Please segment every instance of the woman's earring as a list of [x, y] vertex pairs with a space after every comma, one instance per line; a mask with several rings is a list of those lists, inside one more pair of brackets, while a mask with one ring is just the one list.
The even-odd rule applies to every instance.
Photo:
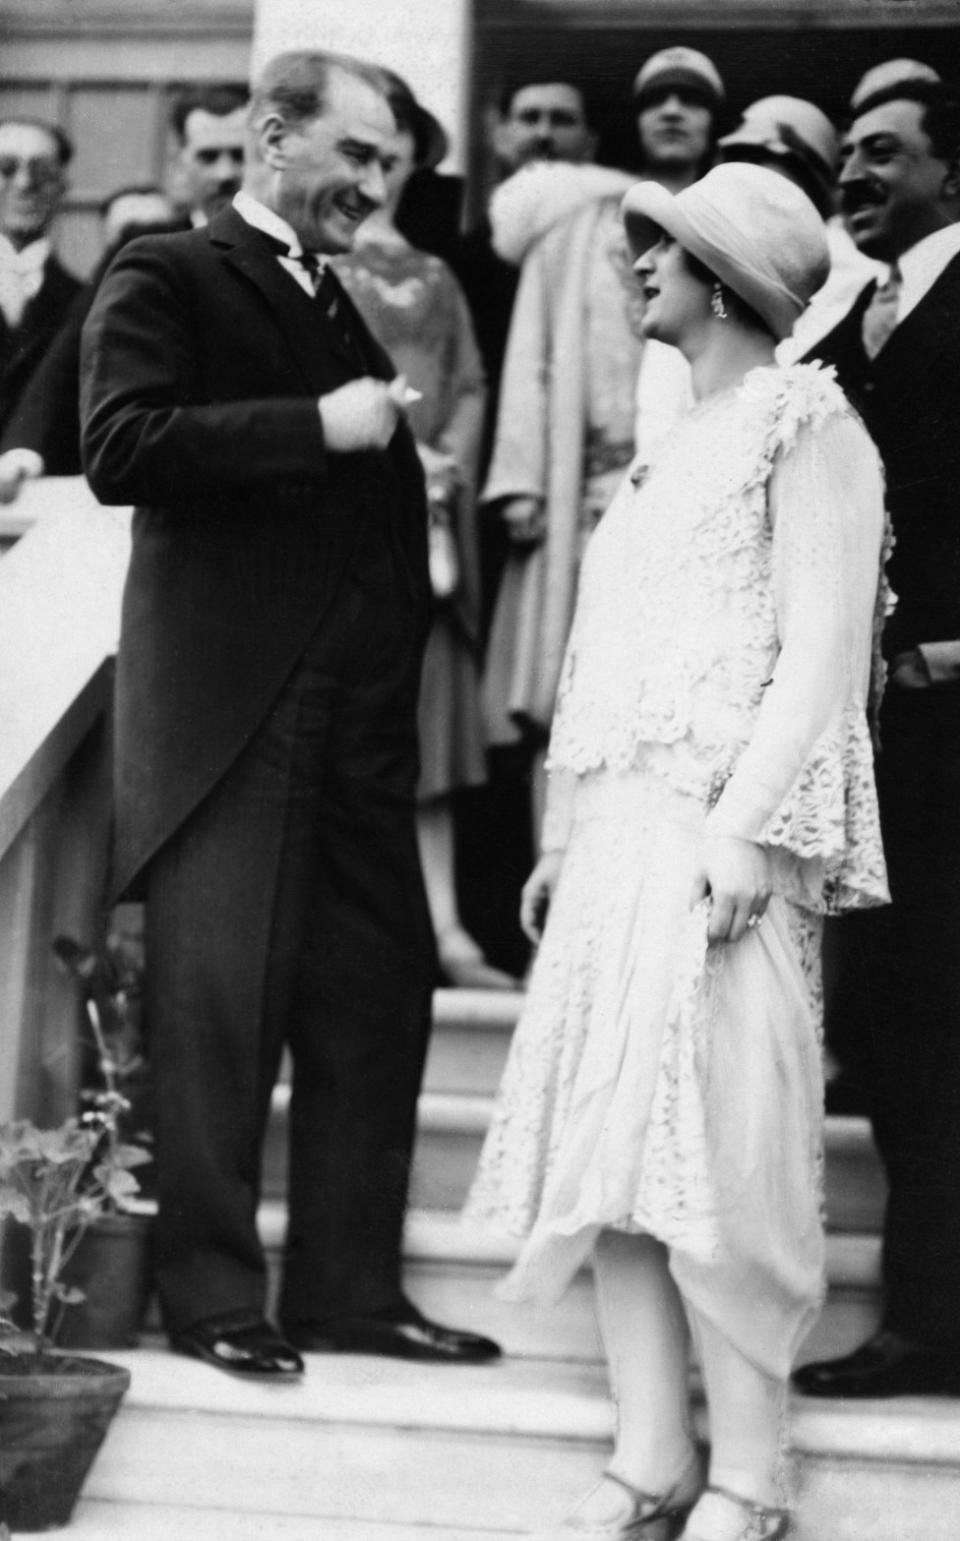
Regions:
[[717, 281], [714, 286], [711, 294], [710, 303], [713, 314], [721, 321], [727, 319], [728, 315], [724, 301], [724, 291], [721, 283]]

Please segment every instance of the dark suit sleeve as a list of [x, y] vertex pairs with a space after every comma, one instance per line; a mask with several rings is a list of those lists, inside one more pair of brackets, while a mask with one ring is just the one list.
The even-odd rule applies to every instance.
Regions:
[[12, 448], [29, 448], [42, 456], [46, 475], [78, 475], [81, 471], [78, 400], [80, 339], [83, 323], [92, 297], [84, 292], [77, 298], [61, 328], [17, 403], [0, 439], [0, 454]]
[[187, 261], [162, 248], [167, 241], [138, 240], [123, 250], [101, 285], [84, 330], [81, 357], [81, 415], [83, 466], [96, 496], [105, 504], [199, 502], [206, 496], [293, 480], [323, 480], [327, 470], [317, 399], [307, 395], [211, 402], [205, 399], [198, 340], [208, 322]]

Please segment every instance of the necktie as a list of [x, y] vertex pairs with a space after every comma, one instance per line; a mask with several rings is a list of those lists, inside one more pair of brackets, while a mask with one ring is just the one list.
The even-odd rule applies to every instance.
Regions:
[[862, 321], [862, 338], [864, 349], [869, 359], [874, 359], [889, 340], [897, 324], [902, 282], [902, 276], [897, 265], [893, 263], [887, 281], [877, 286], [864, 313]]
[[341, 344], [354, 354], [359, 350], [350, 324], [342, 289], [330, 266], [320, 261], [314, 252], [303, 251], [294, 258], [310, 276], [314, 291], [314, 300], [332, 326]]

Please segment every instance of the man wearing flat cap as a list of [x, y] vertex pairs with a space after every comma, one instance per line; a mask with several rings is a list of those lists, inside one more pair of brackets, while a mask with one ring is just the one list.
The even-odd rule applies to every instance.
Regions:
[[[524, 744], [539, 762], [534, 781], [534, 832], [539, 823], [540, 763], [551, 726], [560, 669], [574, 606], [579, 566], [584, 546], [636, 451], [637, 382], [642, 346], [631, 325], [640, 300], [626, 254], [619, 214], [620, 200], [636, 177], [602, 167], [542, 167], [518, 174], [497, 191], [491, 209], [496, 249], [523, 268], [503, 373], [497, 434], [483, 501], [505, 524], [512, 542], [492, 624], [485, 689], [488, 734], [492, 745]], [[638, 135], [646, 176], [675, 192], [693, 183], [709, 165], [724, 86], [713, 63], [697, 50], [677, 46], [654, 54], [637, 73], [634, 88]]]

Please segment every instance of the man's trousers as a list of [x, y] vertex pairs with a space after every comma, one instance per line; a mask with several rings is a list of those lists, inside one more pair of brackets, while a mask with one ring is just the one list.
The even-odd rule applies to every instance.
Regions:
[[828, 1019], [829, 1042], [868, 1093], [875, 1136], [891, 1187], [884, 1228], [885, 1325], [917, 1341], [960, 1352], [960, 864], [960, 686], [951, 684], [913, 691], [890, 685], [883, 705], [877, 773], [882, 828], [893, 903], [889, 908], [847, 916], [834, 924], [839, 976]]
[[435, 953], [416, 846], [413, 794], [417, 771], [415, 711], [420, 645], [402, 584], [348, 583], [334, 614], [321, 625], [265, 720], [229, 772], [150, 864], [146, 900], [148, 1006], [158, 1105], [159, 1212], [156, 1263], [164, 1320], [172, 1333], [213, 1316], [263, 1312], [266, 1267], [256, 1225], [263, 1137], [283, 1048], [291, 1050], [289, 1222], [280, 1305], [281, 1320], [292, 1322], [389, 1309], [400, 1302], [400, 1251], [417, 1101], [429, 1029]]

